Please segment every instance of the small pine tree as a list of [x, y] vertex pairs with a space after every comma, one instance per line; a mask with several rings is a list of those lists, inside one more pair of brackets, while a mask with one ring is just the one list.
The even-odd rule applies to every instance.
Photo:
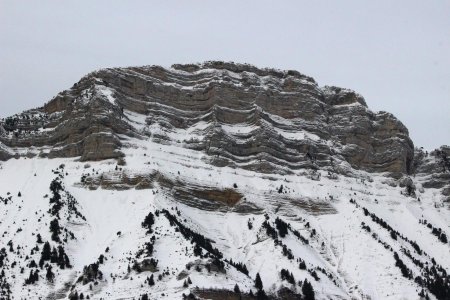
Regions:
[[261, 279], [259, 273], [257, 273], [255, 279], [255, 286], [258, 290], [262, 290], [263, 288], [263, 284]]
[[278, 190], [278, 193], [282, 193], [283, 191], [283, 186], [282, 184]]
[[235, 293], [240, 294], [241, 292], [240, 293], [240, 289], [238, 285], [239, 284], [235, 284], [234, 291]]
[[44, 261], [50, 260], [51, 256], [51, 248], [49, 243], [47, 242], [45, 242], [43, 248], [41, 255], [41, 259]]
[[46, 278], [49, 282], [53, 282], [55, 276], [53, 272], [52, 271], [52, 266], [49, 265], [47, 268]]
[[53, 247], [51, 254], [51, 255], [50, 259], [51, 263], [57, 263], [58, 259], [58, 255], [57, 251], [55, 247]]
[[256, 295], [256, 299], [259, 300], [264, 300], [268, 299], [268, 298], [264, 290], [262, 288], [260, 291], [259, 289]]
[[34, 282], [35, 282], [39, 280], [39, 270], [37, 270], [34, 272], [33, 281]]
[[38, 233], [37, 236], [37, 242], [38, 244], [42, 244], [43, 243], [41, 235]]
[[248, 224], [248, 228], [250, 231], [253, 227], [253, 225], [251, 221], [252, 220], [248, 220], [247, 226]]
[[397, 240], [397, 234], [393, 231], [391, 231], [390, 234], [391, 238], [395, 240]]
[[29, 277], [25, 280], [25, 284], [27, 285], [29, 284], [33, 284], [34, 282], [34, 274], [33, 270], [30, 270], [30, 272]]
[[445, 233], [442, 233], [439, 238], [440, 239], [442, 243], [447, 243], [448, 241], [447, 237]]
[[154, 216], [152, 212], [150, 212], [145, 218], [141, 225], [142, 225], [142, 227], [147, 229], [147, 233], [152, 233], [152, 225], [154, 224], [155, 220]]
[[197, 256], [202, 257], [202, 248], [197, 244], [195, 244], [193, 252], [194, 252], [194, 256]]
[[148, 282], [150, 286], [153, 286], [155, 284], [153, 275], [153, 273], [150, 277]]
[[301, 270], [305, 270], [306, 269], [306, 265], [304, 261], [302, 260], [299, 265], [299, 267]]
[[78, 292], [76, 290], [75, 293], [69, 296], [69, 299], [72, 300], [79, 300]]
[[105, 255], [101, 254], [98, 259], [98, 263], [101, 264], [105, 263], [104, 262], [104, 256]]
[[302, 291], [305, 300], [315, 300], [315, 294], [312, 285], [305, 279], [303, 284], [302, 287]]
[[58, 219], [55, 218], [55, 219], [50, 222], [50, 230], [52, 233], [52, 237], [51, 235], [52, 240], [56, 242], [60, 242], [59, 233], [60, 235], [61, 229], [59, 225]]

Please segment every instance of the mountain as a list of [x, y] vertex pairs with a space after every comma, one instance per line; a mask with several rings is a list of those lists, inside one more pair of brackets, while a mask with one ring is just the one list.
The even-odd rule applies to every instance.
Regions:
[[362, 96], [352, 90], [330, 86], [320, 87], [314, 79], [298, 72], [259, 68], [250, 65], [212, 61], [200, 64], [174, 65], [168, 69], [157, 66], [102, 69], [89, 74], [42, 106], [1, 120], [0, 127], [0, 299], [354, 299], [450, 299], [450, 213], [450, 146], [444, 146], [430, 152], [414, 146], [404, 125], [389, 112], [371, 112]]

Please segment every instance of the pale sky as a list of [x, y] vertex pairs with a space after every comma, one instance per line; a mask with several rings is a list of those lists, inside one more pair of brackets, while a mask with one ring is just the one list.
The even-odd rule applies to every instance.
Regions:
[[408, 128], [416, 146], [432, 149], [444, 144], [450, 145], [450, 1], [432, 0], [356, 1], [195, 1], [36, 1], [0, 0], [0, 117], [5, 117], [29, 108], [41, 106], [59, 92], [70, 87], [84, 75], [98, 68], [127, 66], [160, 65], [167, 67], [175, 63], [191, 63], [212, 60], [233, 61], [283, 69], [294, 69], [311, 76], [321, 85], [334, 85], [352, 89], [362, 94], [371, 109], [389, 111], [398, 117]]

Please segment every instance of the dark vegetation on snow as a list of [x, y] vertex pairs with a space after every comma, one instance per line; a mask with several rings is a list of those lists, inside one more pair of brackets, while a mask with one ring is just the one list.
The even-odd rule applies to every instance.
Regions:
[[201, 252], [201, 248], [206, 250], [211, 256], [221, 259], [223, 255], [220, 251], [212, 246], [212, 241], [208, 239], [202, 235], [192, 230], [179, 221], [178, 219], [167, 210], [163, 208], [162, 212], [169, 221], [171, 226], [176, 226], [179, 232], [188, 240], [190, 240], [195, 244], [194, 249], [194, 253], [198, 256], [202, 256]]
[[446, 234], [444, 233], [442, 229], [434, 226], [428, 221], [424, 219], [418, 221], [420, 222], [418, 223], [422, 224], [428, 228], [431, 229], [431, 233], [437, 237], [442, 243], [446, 244], [448, 243], [448, 239]]
[[0, 270], [1, 268], [0, 275], [0, 299], [10, 299], [11, 295], [11, 286], [7, 279], [9, 278], [6, 276], [5, 269], [6, 268], [8, 261], [9, 263], [7, 252], [5, 248], [1, 248], [0, 251]]
[[[438, 299], [441, 300], [445, 300], [450, 299], [450, 276], [444, 268], [436, 263], [435, 259], [431, 257], [414, 241], [409, 239], [394, 229], [385, 221], [369, 211], [368, 209], [359, 205], [355, 200], [351, 199], [350, 203], [354, 204], [357, 208], [361, 207], [364, 215], [370, 217], [373, 222], [377, 224], [382, 228], [388, 231], [393, 241], [398, 243], [401, 241], [405, 242], [410, 245], [417, 255], [419, 255], [419, 258], [414, 257], [411, 251], [400, 245], [401, 253], [413, 263], [420, 271], [420, 273], [416, 274], [404, 263], [398, 252], [395, 252], [392, 247], [387, 243], [382, 241], [374, 231], [371, 235], [372, 237], [393, 253], [396, 267], [400, 269], [402, 276], [416, 282], [422, 289], [419, 295], [427, 296], [425, 290], [426, 289]], [[362, 222], [362, 228], [369, 233], [372, 231], [369, 226]], [[424, 261], [420, 259], [426, 259]]]
[[[223, 254], [216, 248], [212, 246], [213, 241], [198, 233], [197, 233], [179, 221], [177, 217], [169, 212], [168, 210], [163, 209], [161, 213], [168, 219], [171, 226], [176, 226], [176, 230], [182, 234], [184, 238], [190, 241], [194, 244], [194, 255], [203, 258], [211, 258], [211, 264], [217, 268], [220, 272], [225, 272], [225, 262], [236, 268], [239, 271], [248, 276], [248, 270], [246, 265], [242, 263], [238, 262], [233, 262], [232, 258], [231, 260], [223, 259]], [[203, 254], [203, 249], [206, 250], [206, 254]]]
[[[324, 269], [319, 267], [308, 269], [305, 261], [301, 258], [295, 258], [291, 249], [290, 249], [282, 242], [281, 238], [284, 238], [291, 231], [304, 244], [308, 245], [309, 241], [305, 238], [297, 231], [292, 229], [289, 223], [285, 222], [280, 218], [276, 216], [275, 223], [275, 228], [271, 225], [270, 218], [267, 214], [263, 223], [262, 224], [262, 228], [265, 228], [266, 234], [274, 240], [275, 246], [280, 246], [283, 255], [289, 260], [295, 259], [298, 264], [300, 270], [306, 270], [316, 281], [320, 281], [320, 277], [318, 275], [316, 271], [317, 270], [324, 274], [332, 282], [337, 286], [339, 286], [336, 280], [331, 273], [329, 273]], [[291, 272], [287, 270], [283, 269], [280, 274], [282, 278], [290, 283], [295, 282]], [[311, 229], [311, 238], [315, 235], [315, 230], [310, 228], [310, 224], [307, 222], [305, 225], [306, 228]]]

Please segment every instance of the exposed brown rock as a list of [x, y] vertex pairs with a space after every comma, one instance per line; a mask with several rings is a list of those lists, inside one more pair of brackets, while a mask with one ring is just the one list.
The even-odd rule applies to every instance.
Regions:
[[[123, 111], [125, 110], [144, 115], [148, 125], [155, 124], [167, 130], [187, 129], [201, 121], [210, 124], [200, 131], [204, 139], [182, 141], [184, 146], [207, 153], [210, 163], [219, 166], [236, 166], [264, 173], [287, 173], [300, 168], [322, 168], [345, 174], [352, 171], [341, 162], [347, 162], [351, 167], [372, 172], [387, 172], [396, 177], [411, 173], [414, 154], [413, 146], [405, 126], [392, 115], [384, 112], [374, 113], [369, 110], [362, 96], [350, 90], [334, 87], [319, 87], [313, 79], [298, 72], [258, 68], [250, 65], [221, 62], [207, 62], [203, 64], [187, 65], [175, 65], [169, 69], [156, 66], [107, 69], [96, 71], [84, 77], [70, 89], [59, 94], [42, 108], [20, 114], [0, 130], [0, 141], [8, 151], [0, 149], [0, 160], [8, 159], [17, 148], [34, 146], [38, 155], [52, 157], [78, 157], [82, 160], [98, 160], [110, 158], [121, 158], [122, 137], [148, 138], [149, 134], [138, 129]], [[156, 135], [152, 137], [156, 142], [175, 143], [163, 135]]]

